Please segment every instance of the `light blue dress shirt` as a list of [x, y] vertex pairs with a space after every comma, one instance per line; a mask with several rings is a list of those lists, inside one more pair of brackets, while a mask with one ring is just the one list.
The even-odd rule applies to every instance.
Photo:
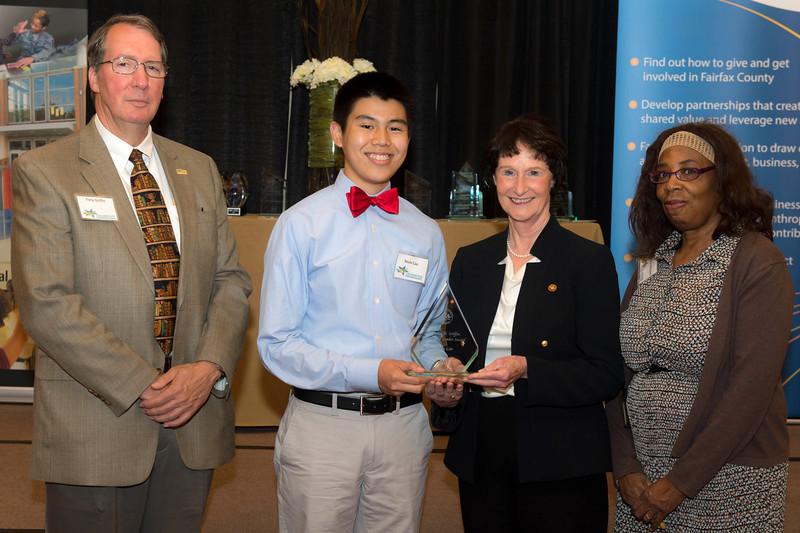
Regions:
[[[276, 376], [290, 385], [306, 389], [345, 392], [378, 392], [378, 367], [382, 359], [410, 360], [411, 341], [415, 328], [435, 301], [447, 279], [447, 260], [443, 237], [437, 224], [401, 197], [398, 215], [389, 214], [374, 205], [354, 219], [347, 205], [346, 194], [353, 184], [341, 171], [335, 184], [307, 197], [281, 215], [271, 235], [265, 255], [257, 345], [264, 365]], [[417, 352], [428, 369], [445, 355], [440, 342], [440, 329], [445, 305], [438, 305], [419, 343]], [[396, 263], [399, 253], [429, 260], [424, 284], [395, 277]]]

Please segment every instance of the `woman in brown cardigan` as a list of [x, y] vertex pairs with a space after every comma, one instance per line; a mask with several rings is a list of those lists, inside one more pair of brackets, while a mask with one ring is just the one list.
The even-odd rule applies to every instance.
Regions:
[[772, 198], [756, 186], [737, 141], [723, 129], [710, 123], [693, 123], [663, 131], [648, 149], [630, 214], [631, 227], [638, 240], [639, 267], [623, 298], [620, 334], [627, 375], [625, 392], [606, 407], [611, 434], [614, 474], [619, 486], [615, 531], [634, 532], [659, 528], [682, 533], [697, 531], [783, 531], [788, 449], [785, 401], [779, 379], [790, 331], [793, 288], [783, 255], [772, 243]]

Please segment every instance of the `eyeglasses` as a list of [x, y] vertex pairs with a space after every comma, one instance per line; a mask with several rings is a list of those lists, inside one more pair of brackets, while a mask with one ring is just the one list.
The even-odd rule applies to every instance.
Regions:
[[147, 75], [152, 78], [165, 78], [168, 71], [168, 67], [165, 63], [158, 61], [148, 61], [140, 62], [133, 58], [124, 56], [120, 56], [110, 60], [97, 63], [98, 66], [106, 63], [110, 63], [113, 71], [118, 74], [126, 75], [130, 75], [134, 74], [140, 65], [144, 65], [144, 70]]
[[715, 166], [711, 166], [702, 168], [680, 168], [675, 171], [654, 170], [649, 172], [648, 176], [651, 182], [655, 184], [666, 183], [673, 174], [679, 181], [692, 181], [698, 178], [702, 174], [715, 169]]

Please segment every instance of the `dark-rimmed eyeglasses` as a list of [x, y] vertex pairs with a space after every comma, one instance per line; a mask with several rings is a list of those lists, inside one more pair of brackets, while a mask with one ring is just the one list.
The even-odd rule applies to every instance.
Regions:
[[165, 78], [168, 71], [168, 66], [164, 63], [160, 61], [148, 61], [140, 62], [133, 58], [123, 56], [119, 56], [110, 60], [99, 62], [97, 66], [107, 63], [111, 64], [111, 68], [115, 73], [125, 75], [133, 75], [141, 64], [148, 77], [155, 78]]
[[680, 168], [674, 171], [658, 170], [651, 171], [647, 174], [652, 183], [658, 184], [667, 182], [673, 174], [679, 181], [692, 181], [696, 179], [702, 174], [715, 169], [715, 166], [711, 166], [702, 168]]

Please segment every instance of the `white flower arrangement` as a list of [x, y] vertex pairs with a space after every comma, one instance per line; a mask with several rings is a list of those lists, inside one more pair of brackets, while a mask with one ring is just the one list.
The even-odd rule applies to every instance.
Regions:
[[296, 67], [290, 78], [292, 88], [302, 84], [310, 89], [314, 89], [323, 83], [336, 82], [343, 84], [358, 74], [377, 71], [371, 61], [360, 58], [354, 59], [352, 65], [339, 57], [334, 56], [322, 61], [313, 58], [308, 60]]

